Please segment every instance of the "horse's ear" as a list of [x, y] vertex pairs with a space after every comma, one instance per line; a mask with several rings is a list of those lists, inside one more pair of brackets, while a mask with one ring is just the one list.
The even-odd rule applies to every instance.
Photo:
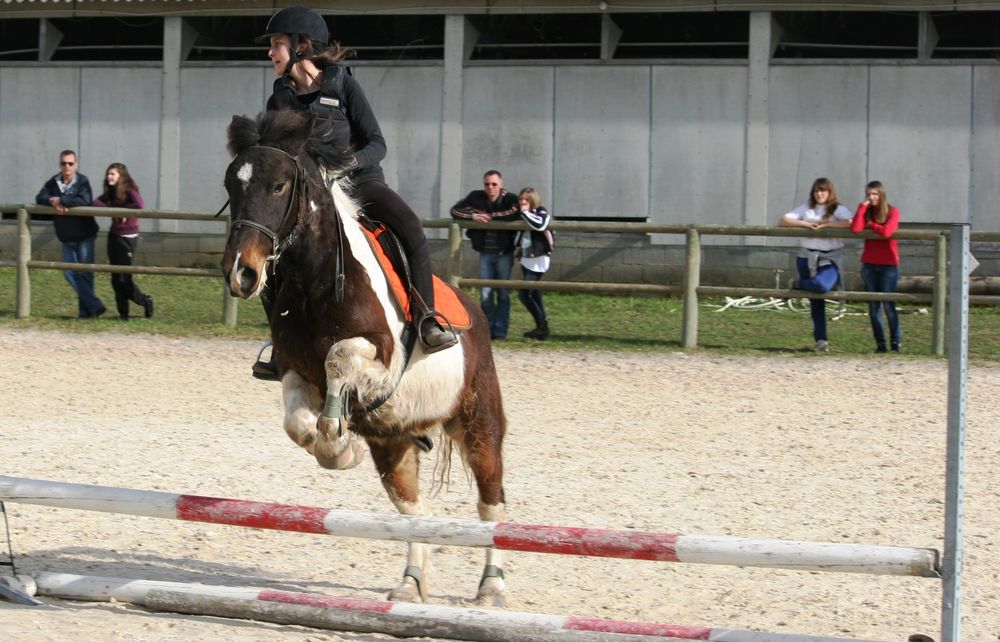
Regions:
[[234, 156], [249, 147], [257, 143], [259, 136], [256, 121], [248, 117], [240, 115], [234, 115], [227, 129], [228, 140], [227, 149]]

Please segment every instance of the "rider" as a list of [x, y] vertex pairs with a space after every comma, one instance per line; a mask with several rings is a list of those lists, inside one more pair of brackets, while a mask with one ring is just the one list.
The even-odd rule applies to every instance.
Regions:
[[[376, 117], [359, 84], [340, 61], [355, 52], [336, 43], [329, 47], [329, 32], [324, 18], [313, 9], [302, 6], [289, 6], [278, 11], [271, 17], [263, 34], [254, 41], [259, 44], [269, 44], [268, 56], [273, 63], [276, 79], [266, 109], [290, 109], [314, 113], [317, 117], [312, 137], [306, 146], [307, 152], [323, 166], [343, 166], [347, 158], [344, 173], [351, 183], [351, 195], [361, 204], [366, 215], [390, 228], [400, 240], [410, 267], [412, 284], [410, 295], [417, 333], [425, 353], [432, 353], [457, 344], [457, 337], [438, 323], [435, 310], [431, 263], [426, 239], [419, 219], [398, 194], [386, 185], [380, 163], [386, 153], [386, 145]], [[254, 375], [259, 378], [277, 378], [272, 356], [270, 364], [259, 360], [254, 366]]]

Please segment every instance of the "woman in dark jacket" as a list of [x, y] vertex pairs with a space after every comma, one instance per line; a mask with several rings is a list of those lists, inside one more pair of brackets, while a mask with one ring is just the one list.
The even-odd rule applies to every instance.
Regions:
[[[350, 179], [352, 195], [362, 206], [367, 216], [388, 226], [400, 240], [409, 263], [412, 281], [411, 297], [418, 334], [424, 353], [436, 352], [456, 344], [457, 340], [453, 333], [443, 328], [436, 319], [431, 263], [427, 243], [420, 220], [398, 194], [386, 185], [380, 163], [386, 153], [386, 144], [375, 115], [360, 85], [340, 62], [355, 52], [336, 43], [328, 47], [329, 32], [323, 17], [311, 8], [291, 5], [275, 13], [257, 42], [269, 45], [268, 54], [277, 76], [271, 97], [267, 101], [267, 109], [289, 109], [312, 112], [318, 117], [313, 134], [306, 146], [306, 151], [323, 166]], [[254, 367], [255, 377], [264, 378], [261, 365], [260, 361]]]

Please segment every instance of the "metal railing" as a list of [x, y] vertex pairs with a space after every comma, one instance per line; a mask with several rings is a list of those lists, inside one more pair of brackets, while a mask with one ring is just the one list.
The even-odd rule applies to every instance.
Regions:
[[[500, 287], [514, 289], [536, 289], [544, 291], [623, 295], [683, 296], [682, 348], [695, 348], [698, 341], [698, 296], [752, 296], [782, 299], [824, 299], [840, 301], [890, 301], [900, 303], [930, 303], [933, 309], [932, 352], [939, 355], [945, 354], [946, 311], [947, 251], [948, 226], [934, 225], [929, 229], [901, 229], [892, 236], [897, 240], [933, 242], [934, 246], [934, 286], [931, 294], [907, 293], [879, 293], [852, 291], [832, 291], [822, 294], [789, 289], [706, 286], [700, 284], [700, 270], [702, 261], [701, 240], [702, 235], [753, 236], [793, 238], [837, 238], [850, 239], [881, 238], [870, 232], [855, 234], [846, 229], [811, 230], [760, 226], [631, 223], [552, 222], [551, 230], [566, 232], [662, 234], [684, 235], [685, 239], [685, 263], [682, 283], [678, 285], [619, 283], [601, 283], [546, 281], [532, 281], [529, 286], [522, 280], [490, 280], [462, 277], [462, 228], [522, 230], [529, 228], [521, 222], [480, 224], [469, 221], [444, 219], [424, 221], [425, 228], [448, 230], [449, 255], [445, 275], [449, 283], [457, 287]], [[970, 303], [984, 305], [1000, 305], [1000, 296], [978, 295], [970, 297]], [[1000, 242], [1000, 233], [979, 232], [971, 235], [972, 242]]]
[[[205, 277], [219, 277], [219, 269], [190, 268], [163, 266], [87, 264], [32, 260], [32, 250], [29, 214], [51, 214], [57, 216], [121, 216], [122, 208], [74, 207], [65, 214], [58, 214], [50, 206], [22, 205], [0, 205], [0, 209], [7, 211], [17, 210], [18, 240], [15, 265], [17, 271], [16, 280], [15, 318], [26, 318], [30, 316], [31, 304], [30, 269], [44, 269], [139, 274]], [[128, 215], [136, 218], [202, 221], [223, 224], [228, 230], [229, 216], [224, 214], [217, 216], [205, 213], [148, 209], [138, 210], [128, 210]], [[223, 285], [222, 322], [235, 327], [237, 319], [237, 300], [230, 296]]]
[[[765, 297], [779, 299], [825, 299], [837, 301], [884, 301], [931, 304], [933, 317], [931, 351], [940, 355], [945, 353], [946, 314], [947, 250], [948, 227], [935, 225], [928, 229], [900, 229], [893, 237], [902, 241], [930, 242], [934, 244], [933, 293], [878, 293], [854, 291], [831, 291], [823, 294], [784, 289], [701, 285], [700, 274], [702, 261], [701, 238], [706, 235], [750, 236], [792, 238], [880, 238], [869, 232], [856, 235], [845, 229], [812, 230], [758, 226], [591, 222], [554, 221], [551, 229], [562, 232], [657, 234], [683, 235], [685, 239], [685, 260], [682, 282], [678, 284], [604, 283], [571, 281], [539, 281], [528, 284], [521, 280], [489, 280], [462, 277], [462, 230], [471, 227], [482, 229], [526, 230], [528, 226], [521, 222], [483, 224], [452, 219], [423, 220], [425, 229], [448, 229], [448, 258], [443, 274], [447, 281], [457, 287], [493, 287], [613, 295], [679, 296], [683, 298], [681, 347], [692, 348], [698, 345], [699, 296]], [[84, 264], [32, 260], [29, 214], [54, 214], [49, 206], [23, 205], [0, 205], [1, 210], [16, 210], [18, 215], [17, 288], [16, 317], [30, 317], [30, 269], [55, 269], [99, 272], [211, 277], [219, 276], [218, 270], [157, 266], [119, 266], [103, 264]], [[128, 215], [140, 218], [205, 221], [228, 225], [230, 218], [206, 213], [162, 210], [130, 210]], [[237, 302], [223, 286], [222, 322], [233, 327], [237, 321]], [[72, 209], [67, 215], [104, 216], [121, 215], [121, 209], [81, 207]], [[1000, 306], [1000, 296], [977, 295], [969, 297], [972, 304]], [[972, 242], [1000, 242], [1000, 233], [971, 233]]]

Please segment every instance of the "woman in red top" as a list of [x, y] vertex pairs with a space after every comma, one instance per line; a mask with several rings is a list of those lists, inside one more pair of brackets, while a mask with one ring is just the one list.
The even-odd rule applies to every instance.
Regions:
[[[883, 184], [876, 180], [866, 185], [866, 200], [859, 204], [851, 225], [852, 232], [859, 233], [867, 229], [882, 237], [877, 239], [866, 239], [861, 257], [862, 265], [861, 275], [868, 292], [895, 292], [899, 276], [899, 257], [897, 240], [891, 238], [899, 226], [900, 211], [888, 202]], [[899, 353], [901, 349], [901, 335], [897, 310], [894, 302], [873, 301], [869, 303], [870, 322], [877, 346], [876, 353], [887, 353], [885, 336], [880, 314], [883, 308], [889, 326], [891, 351]]]

